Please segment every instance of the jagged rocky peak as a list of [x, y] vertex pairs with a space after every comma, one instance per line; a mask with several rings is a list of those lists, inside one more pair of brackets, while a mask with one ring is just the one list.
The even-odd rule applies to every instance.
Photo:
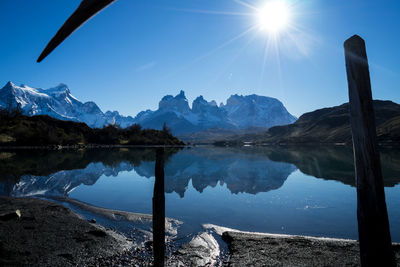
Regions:
[[[13, 88], [17, 88], [19, 86], [16, 86], [13, 82], [9, 81], [8, 81], [4, 87], [1, 89], [4, 90], [8, 89], [8, 90]], [[22, 85], [21, 86], [22, 88]]]
[[155, 112], [149, 109], [147, 109], [147, 110], [139, 112], [136, 116], [135, 119], [138, 118], [142, 118], [140, 117], [145, 116], [153, 113]]
[[241, 128], [254, 127], [264, 127], [268, 128], [273, 126], [293, 123], [297, 119], [290, 114], [279, 100], [274, 98], [256, 95], [254, 94], [245, 96], [234, 94], [227, 100], [227, 104], [221, 107], [227, 112], [229, 117], [234, 120], [236, 125]]
[[118, 111], [108, 111], [104, 113], [106, 114], [104, 115], [109, 116], [119, 116], [120, 115]]
[[12, 87], [16, 85], [11, 81], [8, 81], [5, 86], [5, 87], [9, 86], [13, 86]]
[[200, 113], [206, 109], [218, 109], [218, 107], [215, 101], [213, 100], [209, 102], [204, 99], [202, 95], [201, 95], [195, 99], [192, 104], [192, 111], [195, 113]]
[[0, 108], [9, 108], [13, 109], [17, 107], [24, 108], [30, 108], [33, 102], [40, 102], [49, 97], [47, 94], [43, 93], [43, 90], [29, 87], [25, 85], [18, 86], [13, 83], [9, 81], [0, 91]]
[[65, 83], [61, 83], [55, 87], [47, 89], [48, 92], [65, 92], [70, 93], [70, 91], [68, 85], [64, 84]]
[[196, 113], [200, 110], [202, 106], [207, 105], [208, 105], [208, 102], [204, 99], [202, 95], [201, 95], [195, 99], [192, 104], [192, 111]]
[[9, 91], [16, 87], [16, 85], [10, 81], [8, 81], [5, 86], [0, 90], [3, 91], [7, 91], [5, 90]]
[[85, 102], [82, 106], [82, 109], [87, 113], [94, 114], [99, 113], [97, 114], [102, 114], [102, 112], [95, 102], [91, 101], [87, 101], [89, 102]]
[[243, 95], [234, 94], [235, 95], [231, 95], [227, 100], [227, 104], [229, 104], [231, 102], [235, 102], [239, 101], [239, 99], [243, 98]]
[[179, 91], [181, 92], [177, 95], [176, 96], [175, 98], [178, 99], [185, 99], [187, 102], [187, 99], [185, 95], [185, 92], [182, 90]]
[[227, 104], [223, 106], [222, 102], [220, 106], [228, 109], [231, 107], [246, 106], [268, 106], [270, 107], [274, 105], [278, 105], [282, 107], [283, 107], [283, 104], [277, 99], [270, 97], [256, 95], [254, 94], [245, 96], [236, 94], [235, 95], [231, 95], [227, 100]]
[[87, 101], [89, 102], [85, 102], [83, 105], [86, 107], [90, 108], [94, 108], [98, 107], [96, 103], [92, 101]]
[[25, 85], [26, 84], [20, 84], [22, 85], [18, 86], [12, 82], [10, 81], [8, 81], [5, 86], [0, 90], [5, 91], [10, 91], [12, 88], [15, 93], [15, 90], [19, 91], [23, 90], [21, 91], [29, 90], [40, 91], [41, 89], [32, 88]]
[[255, 94], [243, 96], [243, 95], [234, 94], [236, 95], [231, 95], [227, 100], [227, 104], [224, 106], [235, 105], [249, 104], [256, 103], [269, 103], [273, 102], [278, 101], [277, 99], [269, 97], [256, 95]]
[[67, 100], [65, 101], [70, 101], [75, 99], [71, 94], [69, 87], [65, 84], [61, 83], [57, 86], [52, 88], [46, 89], [48, 90], [43, 90], [44, 92], [45, 93], [58, 99]]
[[188, 101], [183, 90], [181, 90], [179, 94], [174, 97], [171, 95], [164, 96], [160, 102], [159, 103], [159, 108], [160, 110], [164, 110], [175, 111], [181, 113], [186, 113], [190, 112], [190, 108], [188, 102]]

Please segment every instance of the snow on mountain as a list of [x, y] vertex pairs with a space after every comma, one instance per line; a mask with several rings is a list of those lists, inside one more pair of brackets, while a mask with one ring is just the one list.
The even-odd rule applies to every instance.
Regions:
[[179, 94], [178, 95], [174, 97], [171, 95], [164, 96], [160, 102], [159, 103], [159, 110], [172, 111], [176, 113], [177, 114], [186, 114], [191, 112], [188, 102], [185, 95], [184, 91], [181, 90]]
[[241, 96], [234, 94], [227, 100], [227, 104], [219, 107], [226, 111], [228, 117], [232, 123], [241, 129], [252, 127], [262, 127], [269, 128], [274, 126], [290, 124], [297, 120], [296, 118], [288, 112], [281, 102], [277, 99], [268, 97], [255, 95]]
[[106, 120], [107, 124], [113, 124], [118, 125], [123, 128], [129, 127], [135, 123], [133, 117], [120, 115], [118, 111], [106, 111], [108, 112], [104, 113], [104, 116]]
[[218, 106], [215, 101], [208, 102], [201, 95], [193, 101], [192, 108], [190, 108], [184, 92], [180, 90], [180, 93], [174, 97], [170, 95], [163, 97], [159, 104], [158, 110], [154, 111], [149, 110], [139, 113], [134, 120], [145, 128], [150, 128], [161, 129], [165, 122], [171, 129], [173, 133], [179, 136], [180, 135], [202, 131], [212, 128], [227, 129], [243, 129], [255, 127], [267, 129], [273, 126], [291, 124], [297, 119], [288, 112], [281, 102], [277, 99], [263, 96], [253, 95], [246, 96], [232, 95], [227, 101], [226, 105], [222, 104]]
[[126, 127], [133, 124], [133, 118], [121, 116], [118, 112], [109, 112], [103, 113], [97, 105], [93, 102], [82, 103], [72, 95], [67, 85], [61, 84], [53, 88], [47, 89], [33, 88], [25, 85], [17, 86], [9, 81], [0, 91], [0, 108], [10, 110], [20, 108], [24, 114], [31, 116], [36, 115], [48, 115], [58, 119], [76, 121], [85, 123], [91, 127], [99, 128], [109, 124], [117, 124], [122, 127]]
[[176, 96], [168, 95], [163, 97], [159, 103], [158, 109], [154, 111], [148, 110], [140, 112], [135, 118], [122, 116], [116, 111], [108, 111], [103, 113], [99, 107], [93, 102], [82, 103], [72, 95], [67, 85], [61, 84], [53, 88], [47, 89], [33, 88], [25, 85], [17, 86], [9, 81], [0, 91], [0, 108], [11, 110], [19, 107], [24, 114], [31, 116], [36, 115], [47, 115], [59, 119], [83, 122], [92, 127], [98, 128], [110, 124], [115, 124], [124, 128], [136, 123], [140, 124], [143, 128], [162, 129], [165, 122], [175, 135], [189, 134], [210, 129], [219, 129], [238, 130], [250, 128], [258, 128], [265, 129], [274, 126], [290, 124], [297, 119], [290, 114], [278, 99], [255, 95], [244, 96], [235, 94], [230, 97], [225, 104], [217, 105], [215, 101], [209, 102], [199, 95], [190, 106], [183, 90]]
[[148, 110], [140, 113], [134, 118], [135, 123], [141, 124], [143, 128], [162, 129], [164, 122], [171, 128], [173, 133], [176, 134], [192, 132], [196, 131], [198, 129], [197, 125], [198, 117], [193, 113], [188, 104], [188, 101], [183, 91], [180, 91], [180, 93], [174, 97], [175, 96], [170, 95], [164, 96], [159, 103], [159, 108], [155, 111]]

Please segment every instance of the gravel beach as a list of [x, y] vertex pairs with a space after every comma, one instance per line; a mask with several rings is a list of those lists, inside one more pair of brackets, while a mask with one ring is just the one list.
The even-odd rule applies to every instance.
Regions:
[[90, 265], [100, 257], [111, 257], [119, 254], [131, 248], [131, 243], [124, 237], [93, 223], [88, 222], [72, 212], [67, 208], [58, 204], [38, 199], [24, 198], [12, 198], [0, 197], [0, 266], [85, 266]]
[[[224, 240], [228, 243], [230, 255], [229, 262], [229, 266], [235, 267], [236, 266], [360, 266], [359, 257], [359, 246], [357, 241], [341, 239], [321, 238], [298, 236], [281, 235], [246, 233], [242, 232], [233, 232], [227, 231], [222, 234]], [[395, 250], [398, 266], [400, 262], [400, 244], [394, 244], [393, 248]]]
[[[150, 233], [148, 241], [140, 243], [132, 242], [136, 238], [130, 238], [99, 225], [94, 220], [91, 222], [74, 213], [63, 205], [41, 199], [0, 197], [0, 266], [152, 266], [152, 242]], [[213, 225], [203, 225], [204, 231], [193, 237], [191, 241], [177, 248], [172, 239], [166, 243], [168, 255], [165, 259], [166, 266], [359, 266], [359, 249], [357, 241], [351, 240], [243, 232]], [[79, 203], [74, 203], [84, 208], [111, 218], [117, 214], [133, 222], [138, 220], [147, 223], [151, 222], [151, 216], [121, 212], [86, 206]], [[395, 243], [393, 247], [396, 254], [397, 262], [400, 262], [400, 245]], [[167, 218], [166, 225], [178, 223], [178, 221]], [[221, 249], [221, 245], [227, 247], [226, 251]]]

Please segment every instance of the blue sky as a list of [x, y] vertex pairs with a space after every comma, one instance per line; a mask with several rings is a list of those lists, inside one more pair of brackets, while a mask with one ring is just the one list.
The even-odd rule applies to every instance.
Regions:
[[[103, 111], [116, 109], [125, 115], [135, 115], [141, 110], [157, 108], [159, 99], [166, 94], [178, 94], [180, 89], [185, 91], [190, 103], [200, 94], [208, 100], [224, 101], [232, 94], [257, 94], [279, 98], [291, 113], [297, 116], [314, 109], [341, 104], [347, 101], [347, 86], [343, 50], [343, 42], [353, 34], [358, 34], [366, 40], [374, 98], [400, 102], [400, 54], [397, 49], [400, 45], [400, 0], [287, 0], [292, 13], [290, 23], [296, 29], [288, 28], [280, 36], [276, 42], [269, 42], [275, 49], [268, 49], [265, 57], [266, 41], [272, 37], [267, 32], [257, 29], [243, 33], [257, 23], [255, 11], [235, 0], [119, 0], [99, 14], [74, 33], [42, 63], [36, 63], [36, 59], [47, 43], [81, 1], [75, 0], [0, 0], [0, 59], [0, 86], [10, 80], [18, 84], [23, 83], [33, 87], [48, 88], [63, 82], [69, 85], [73, 95], [83, 101], [95, 101]], [[260, 8], [267, 1], [257, 0], [240, 0]]]

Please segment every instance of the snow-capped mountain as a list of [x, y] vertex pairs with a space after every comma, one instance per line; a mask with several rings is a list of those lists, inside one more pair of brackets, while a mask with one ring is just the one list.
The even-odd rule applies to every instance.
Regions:
[[228, 99], [226, 105], [222, 105], [219, 107], [226, 112], [229, 119], [235, 126], [241, 129], [252, 127], [262, 127], [269, 128], [274, 126], [290, 124], [297, 120], [296, 118], [288, 112], [282, 103], [278, 100], [274, 98], [255, 95], [256, 94], [245, 96], [235, 94]]
[[58, 119], [76, 121], [85, 123], [91, 127], [99, 128], [109, 124], [117, 124], [122, 127], [126, 127], [133, 124], [133, 118], [129, 116], [127, 117], [121, 116], [117, 111], [103, 113], [97, 105], [93, 101], [82, 103], [72, 95], [67, 85], [61, 84], [55, 87], [46, 90], [38, 88], [33, 88], [25, 85], [17, 86], [9, 81], [0, 91], [0, 108], [10, 110], [19, 107], [24, 114], [31, 116], [36, 115], [48, 115]]
[[281, 102], [277, 99], [263, 96], [253, 95], [245, 96], [233, 95], [228, 99], [226, 104], [217, 105], [215, 101], [208, 102], [201, 95], [193, 101], [192, 108], [189, 107], [188, 101], [183, 90], [180, 93], [174, 97], [170, 95], [163, 97], [159, 104], [158, 110], [154, 111], [149, 110], [139, 113], [134, 120], [146, 128], [151, 128], [160, 129], [165, 122], [171, 129], [174, 134], [178, 135], [201, 131], [212, 128], [229, 129], [243, 129], [255, 127], [267, 129], [273, 126], [291, 124], [297, 119], [288, 112]]
[[250, 128], [258, 128], [265, 129], [274, 126], [290, 124], [297, 119], [290, 114], [279, 100], [269, 97], [254, 95], [245, 96], [233, 95], [227, 100], [226, 104], [217, 105], [215, 101], [208, 102], [201, 95], [195, 99], [191, 108], [183, 90], [176, 96], [168, 95], [163, 97], [159, 103], [159, 108], [155, 111], [148, 110], [140, 112], [135, 118], [122, 116], [116, 111], [103, 113], [99, 107], [93, 102], [82, 103], [72, 95], [67, 85], [61, 84], [53, 88], [47, 89], [33, 88], [25, 85], [17, 86], [9, 81], [0, 91], [0, 108], [10, 110], [19, 107], [24, 114], [31, 116], [36, 115], [47, 115], [59, 119], [83, 122], [92, 127], [99, 128], [109, 124], [115, 124], [125, 128], [135, 123], [139, 124], [144, 128], [161, 129], [165, 123], [172, 129], [172, 133], [179, 136], [211, 129], [240, 130]]

